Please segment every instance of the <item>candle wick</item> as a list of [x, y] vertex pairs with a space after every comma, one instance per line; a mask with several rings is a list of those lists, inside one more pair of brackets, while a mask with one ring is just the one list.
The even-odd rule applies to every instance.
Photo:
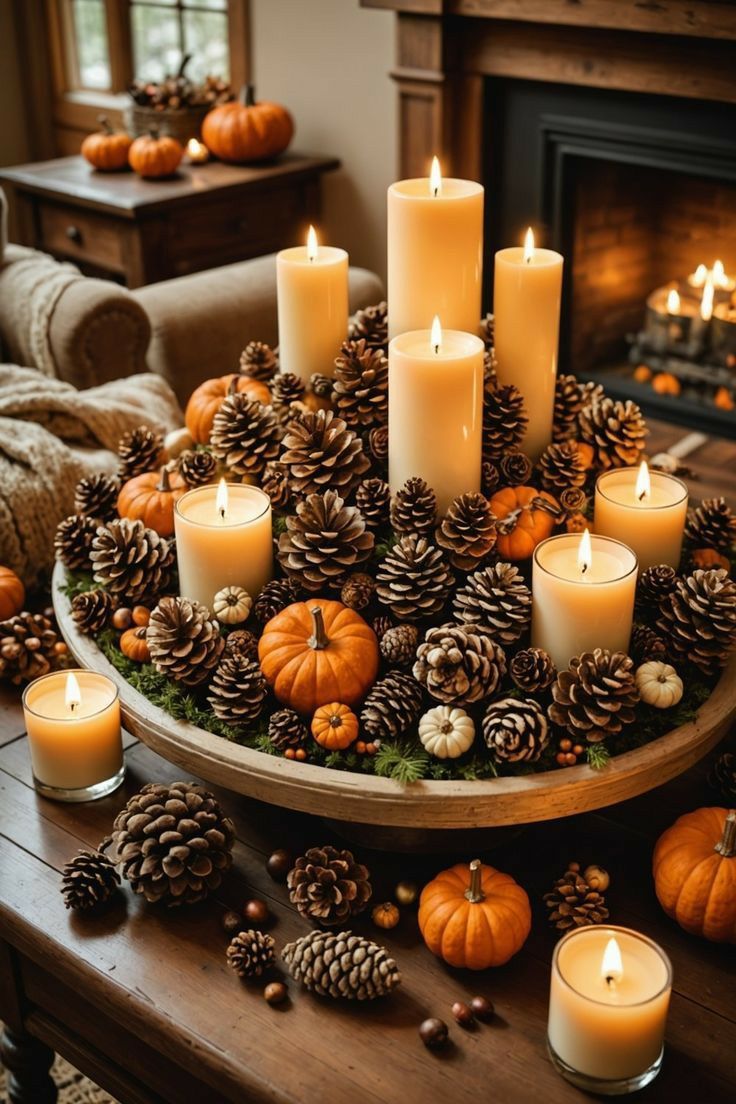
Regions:
[[607, 975], [605, 979], [607, 984], [609, 988], [615, 988], [616, 983], [616, 979], [611, 975]]
[[73, 701], [69, 703], [70, 713], [73, 714], [76, 708], [78, 703], [74, 701]]
[[220, 507], [220, 516], [222, 521], [224, 521], [225, 520], [226, 512], [224, 507]]
[[525, 262], [528, 266], [530, 264], [531, 260], [531, 254], [525, 258]]
[[434, 347], [434, 351], [435, 355], [439, 355], [440, 345], [435, 343]]
[[640, 502], [644, 500], [647, 495], [647, 494], [646, 490], [642, 490], [639, 495], [638, 499]]
[[583, 562], [581, 566], [581, 574], [585, 574], [588, 568], [588, 564], [587, 562]]
[[433, 189], [433, 197], [437, 197], [439, 190], [439, 188], [436, 184]]

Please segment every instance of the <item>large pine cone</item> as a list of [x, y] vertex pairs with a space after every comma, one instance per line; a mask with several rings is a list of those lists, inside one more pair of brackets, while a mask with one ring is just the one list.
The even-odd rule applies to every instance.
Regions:
[[484, 626], [445, 624], [427, 629], [424, 640], [417, 649], [417, 659], [413, 669], [414, 676], [434, 698], [444, 703], [458, 705], [476, 702], [494, 694], [506, 672], [505, 654]]
[[584, 404], [583, 394], [579, 383], [576, 377], [572, 375], [558, 374], [556, 381], [553, 422], [553, 441], [558, 443], [575, 437], [577, 432], [577, 421]]
[[715, 675], [721, 666], [725, 665], [736, 642], [736, 584], [723, 568], [706, 570], [700, 569], [687, 578], [678, 580], [674, 591], [662, 600], [657, 625], [666, 642], [671, 656], [692, 661], [706, 676]]
[[423, 708], [423, 696], [421, 687], [417, 681], [409, 675], [396, 671], [392, 671], [375, 683], [365, 700], [360, 716], [361, 729], [372, 739], [394, 739], [405, 735], [418, 720]]
[[689, 511], [685, 531], [686, 536], [697, 548], [714, 548], [720, 553], [728, 555], [736, 542], [736, 517], [723, 497], [704, 499], [699, 506]]
[[349, 338], [354, 341], [364, 339], [370, 347], [388, 347], [388, 310], [386, 300], [377, 304], [357, 311], [349, 325]]
[[568, 488], [582, 487], [586, 479], [586, 470], [575, 441], [570, 440], [549, 445], [542, 454], [539, 460], [539, 468], [542, 485], [544, 489], [559, 497], [560, 493]]
[[98, 528], [98, 521], [94, 517], [83, 514], [73, 514], [62, 520], [57, 527], [54, 542], [55, 553], [58, 559], [71, 571], [89, 571], [91, 563], [90, 555], [94, 538]]
[[144, 424], [134, 429], [125, 433], [118, 444], [119, 468], [120, 481], [124, 482], [138, 475], [155, 470], [159, 467], [163, 452], [163, 438]]
[[456, 593], [453, 602], [454, 617], [462, 624], [477, 623], [487, 627], [502, 644], [512, 643], [520, 638], [528, 628], [531, 616], [531, 593], [517, 567], [508, 563], [501, 562], [473, 573]]
[[550, 911], [548, 919], [559, 931], [602, 923], [608, 919], [609, 912], [605, 905], [605, 897], [599, 892], [590, 887], [580, 873], [580, 864], [570, 863], [569, 868], [563, 877], [557, 880], [552, 891], [544, 895], [543, 900]]
[[356, 492], [355, 503], [362, 515], [368, 528], [375, 532], [388, 523], [391, 498], [389, 484], [380, 478], [368, 478], [359, 485]]
[[161, 599], [151, 614], [146, 634], [146, 639], [153, 664], [160, 673], [192, 687], [205, 680], [218, 665], [225, 643], [220, 633], [219, 625], [207, 608], [184, 597], [166, 597]]
[[236, 934], [232, 939], [226, 951], [227, 964], [242, 978], [259, 977], [275, 962], [275, 940], [271, 935], [254, 929], [250, 929]]
[[290, 482], [295, 493], [304, 496], [330, 489], [345, 498], [353, 491], [371, 464], [364, 454], [362, 441], [345, 423], [330, 410], [321, 409], [315, 412], [308, 411], [289, 424], [285, 434], [280, 461], [288, 467]]
[[65, 864], [62, 874], [62, 895], [67, 909], [88, 911], [100, 906], [110, 899], [120, 882], [120, 877], [111, 861], [102, 853], [81, 848], [75, 857]]
[[101, 584], [117, 598], [126, 600], [133, 604], [142, 603], [156, 598], [169, 587], [175, 558], [173, 549], [169, 542], [153, 530], [145, 527], [142, 521], [123, 518], [111, 520], [107, 526], [99, 528], [92, 542], [90, 557], [93, 565], [95, 581]]
[[556, 678], [557, 672], [554, 663], [546, 651], [537, 647], [530, 648], [518, 651], [509, 664], [509, 672], [512, 680], [519, 689], [529, 693], [544, 693]]
[[337, 413], [350, 428], [362, 430], [388, 423], [388, 362], [382, 349], [369, 346], [364, 339], [348, 341], [343, 345], [340, 355], [336, 358], [332, 401]]
[[73, 620], [82, 633], [95, 634], [101, 631], [107, 624], [114, 607], [113, 599], [109, 593], [100, 589], [77, 593], [73, 598], [71, 604], [71, 611]]
[[579, 416], [580, 439], [593, 448], [596, 466], [603, 469], [612, 467], [633, 466], [639, 463], [644, 448], [647, 431], [646, 424], [639, 406], [631, 400], [616, 401], [606, 397], [590, 403], [584, 407]]
[[278, 360], [274, 351], [268, 344], [258, 341], [251, 341], [242, 352], [240, 358], [240, 371], [251, 378], [267, 382], [272, 379], [278, 368]]
[[299, 402], [303, 399], [305, 391], [305, 384], [301, 377], [293, 373], [280, 372], [274, 378], [272, 386], [272, 402], [275, 407], [290, 407], [292, 403]]
[[231, 866], [235, 832], [233, 821], [225, 816], [214, 796], [198, 784], [183, 781], [170, 784], [150, 783], [131, 799], [115, 819], [112, 836], [114, 862], [121, 863], [123, 876], [129, 881], [134, 892], [144, 895], [148, 902], [164, 902], [170, 907], [202, 901], [221, 884], [222, 876]]
[[414, 621], [435, 615], [443, 608], [454, 583], [454, 578], [446, 563], [443, 552], [419, 534], [410, 534], [401, 538], [381, 562], [376, 575], [376, 593], [379, 600], [398, 621]]
[[356, 862], [350, 850], [339, 850], [329, 845], [309, 849], [304, 855], [297, 859], [287, 878], [290, 899], [304, 918], [325, 926], [337, 926], [357, 915], [364, 910], [372, 894], [368, 868]]
[[0, 677], [6, 678], [16, 685], [33, 680], [49, 672], [59, 653], [60, 648], [66, 649], [60, 642], [51, 620], [43, 615], [24, 611], [19, 614], [0, 623]]
[[268, 686], [258, 663], [237, 652], [224, 655], [210, 683], [208, 701], [216, 717], [227, 724], [236, 727], [246, 725], [256, 720], [262, 712]]
[[549, 740], [549, 726], [541, 706], [533, 699], [504, 698], [489, 705], [484, 714], [482, 725], [483, 738], [496, 760], [508, 762], [532, 762], [539, 759]]
[[278, 418], [273, 407], [248, 398], [246, 392], [236, 392], [227, 396], [213, 418], [210, 440], [210, 445], [213, 455], [225, 465], [231, 474], [259, 478], [268, 462], [276, 459], [279, 451], [280, 428]]
[[279, 538], [278, 559], [287, 575], [300, 587], [311, 593], [317, 593], [325, 588], [332, 589], [340, 588], [351, 571], [371, 555], [374, 545], [374, 536], [366, 527], [361, 513], [355, 506], [347, 506], [335, 491], [329, 490], [319, 494], [311, 494], [297, 505], [297, 513], [286, 517], [286, 530]]
[[318, 995], [355, 1000], [368, 1000], [384, 996], [401, 983], [401, 976], [396, 964], [384, 948], [369, 940], [349, 932], [327, 933], [316, 930], [290, 943], [284, 949], [281, 955], [293, 978]]
[[435, 493], [424, 480], [411, 476], [397, 492], [391, 502], [390, 519], [393, 529], [400, 534], [409, 534], [413, 533], [429, 535], [434, 530], [437, 514], [437, 501]]
[[117, 480], [103, 473], [99, 473], [82, 478], [76, 486], [74, 500], [74, 511], [79, 514], [84, 514], [101, 522], [106, 522], [117, 514], [117, 500], [120, 488]]
[[638, 698], [633, 661], [623, 653], [612, 653], [606, 649], [595, 649], [572, 659], [569, 668], [559, 672], [552, 687], [553, 703], [549, 706], [548, 715], [553, 723], [565, 729], [577, 740], [583, 738], [594, 744], [618, 733], [635, 719], [635, 706]]
[[454, 499], [435, 532], [436, 543], [447, 551], [449, 560], [452, 566], [462, 571], [473, 571], [489, 556], [495, 545], [497, 536], [494, 516], [487, 499], [481, 493], [465, 493]]
[[484, 388], [483, 405], [483, 458], [494, 463], [500, 461], [506, 452], [517, 449], [523, 438], [528, 421], [521, 392], [513, 384], [496, 387], [489, 385]]
[[209, 484], [215, 481], [217, 470], [217, 461], [211, 452], [201, 449], [194, 450], [190, 449], [182, 452], [178, 459], [177, 464], [178, 471], [189, 487], [193, 488]]

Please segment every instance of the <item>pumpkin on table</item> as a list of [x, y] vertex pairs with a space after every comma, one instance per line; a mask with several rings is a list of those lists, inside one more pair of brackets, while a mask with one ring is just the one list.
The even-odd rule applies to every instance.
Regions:
[[311, 732], [316, 742], [325, 749], [332, 750], [343, 750], [350, 746], [358, 737], [358, 718], [347, 705], [337, 702], [331, 702], [316, 708], [311, 724]]
[[264, 160], [275, 157], [284, 151], [291, 141], [294, 131], [293, 119], [288, 110], [281, 105], [265, 101], [256, 102], [253, 85], [246, 85], [241, 91], [239, 100], [216, 107], [206, 115], [202, 127], [202, 138], [209, 150], [223, 161], [238, 163]]
[[208, 444], [214, 418], [227, 395], [236, 392], [244, 392], [251, 399], [267, 404], [271, 403], [271, 394], [267, 384], [243, 374], [232, 373], [224, 376], [206, 380], [195, 389], [188, 401], [185, 413], [185, 424], [195, 444]]
[[10, 567], [0, 565], [0, 620], [6, 620], [18, 614], [22, 610], [25, 599], [25, 587], [18, 575]]
[[152, 529], [161, 536], [168, 537], [174, 534], [174, 504], [188, 489], [187, 483], [178, 472], [171, 472], [164, 466], [157, 472], [148, 472], [134, 477], [123, 484], [118, 496], [117, 507], [119, 515], [134, 520], [141, 520], [147, 528]]
[[160, 178], [170, 176], [176, 171], [183, 157], [184, 149], [176, 139], [168, 135], [161, 135], [153, 128], [148, 135], [142, 135], [134, 140], [129, 150], [128, 159], [130, 165], [136, 173], [145, 178]]
[[[529, 558], [538, 544], [551, 535], [555, 524], [555, 515], [559, 513], [559, 504], [550, 493], [523, 485], [499, 489], [490, 500], [491, 511], [498, 520], [497, 524], [498, 534], [495, 550], [503, 560], [517, 561]], [[539, 506], [540, 502], [549, 504], [551, 511]]]
[[666, 914], [672, 918], [687, 932], [714, 942], [736, 943], [736, 811], [718, 807], [704, 807], [681, 816], [658, 840], [653, 854], [653, 873], [657, 898]]
[[89, 135], [83, 140], [80, 151], [83, 157], [96, 169], [100, 171], [117, 171], [128, 168], [129, 151], [133, 140], [127, 133], [114, 130], [106, 117], [100, 116], [98, 120], [101, 126], [100, 131]]

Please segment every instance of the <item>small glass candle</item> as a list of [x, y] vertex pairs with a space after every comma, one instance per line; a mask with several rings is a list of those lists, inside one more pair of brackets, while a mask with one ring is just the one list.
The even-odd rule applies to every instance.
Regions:
[[661, 1068], [665, 1025], [672, 984], [672, 971], [668, 957], [656, 943], [639, 933], [620, 927], [595, 925], [571, 931], [557, 945], [553, 954], [548, 1029], [548, 1049], [553, 1064], [565, 1078], [586, 1091], [606, 1095], [620, 1095], [638, 1090], [653, 1080]]
[[23, 707], [36, 789], [45, 796], [61, 801], [78, 802], [102, 797], [114, 791], [123, 781], [124, 767], [118, 692], [114, 683], [104, 675], [81, 669], [51, 672], [30, 683], [23, 694]]
[[598, 477], [595, 493], [595, 533], [624, 541], [636, 554], [640, 572], [651, 566], [665, 563], [675, 568], [679, 566], [688, 502], [688, 489], [680, 479], [662, 472], [650, 472], [644, 462], [639, 468], [618, 468], [609, 470]]

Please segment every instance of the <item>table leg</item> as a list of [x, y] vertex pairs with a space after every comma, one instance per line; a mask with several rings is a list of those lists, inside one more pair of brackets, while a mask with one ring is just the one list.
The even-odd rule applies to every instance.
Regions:
[[9, 1104], [55, 1104], [57, 1097], [57, 1090], [49, 1071], [54, 1059], [54, 1051], [25, 1031], [16, 1031], [6, 1026], [0, 1038], [0, 1060], [8, 1072], [7, 1083]]

